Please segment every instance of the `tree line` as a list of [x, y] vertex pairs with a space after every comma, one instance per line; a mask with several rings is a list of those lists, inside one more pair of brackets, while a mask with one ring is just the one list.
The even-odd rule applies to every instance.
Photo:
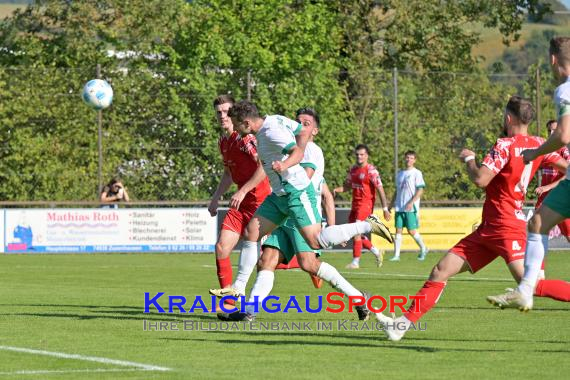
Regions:
[[[395, 69], [397, 81], [398, 144], [400, 153], [413, 148], [419, 155], [418, 164], [428, 184], [425, 199], [481, 199], [481, 191], [471, 185], [455, 153], [464, 146], [477, 150], [481, 157], [499, 135], [503, 107], [511, 94], [535, 97], [534, 68], [515, 85], [490, 76], [478, 66], [480, 57], [473, 57], [470, 50], [480, 39], [472, 24], [498, 29], [506, 42], [514, 40], [528, 16], [539, 17], [549, 11], [548, 4], [536, 0], [496, 1], [346, 0], [245, 0], [237, 2], [214, 0], [50, 1], [41, 0], [21, 9], [0, 24], [0, 200], [89, 200], [96, 199], [98, 154], [96, 114], [81, 103], [80, 92], [84, 83], [95, 76], [95, 67], [100, 64], [102, 78], [108, 80], [116, 92], [113, 105], [103, 112], [104, 176], [122, 175], [134, 200], [204, 200], [213, 193], [223, 169], [216, 144], [219, 133], [211, 103], [219, 93], [231, 93], [238, 99], [250, 97], [264, 113], [291, 116], [298, 107], [311, 106], [320, 111], [322, 128], [316, 142], [323, 148], [327, 165], [326, 177], [329, 184], [341, 184], [353, 159], [352, 148], [359, 143], [369, 144], [372, 161], [379, 169], [388, 192], [393, 192], [394, 163]], [[541, 88], [543, 114], [549, 113], [548, 94], [554, 86], [545, 80]]]

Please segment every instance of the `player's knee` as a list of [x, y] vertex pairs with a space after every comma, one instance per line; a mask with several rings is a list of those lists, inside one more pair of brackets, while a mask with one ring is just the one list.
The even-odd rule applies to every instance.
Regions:
[[534, 214], [528, 222], [527, 226], [528, 230], [528, 232], [533, 233], [540, 233], [541, 227], [541, 219], [539, 214]]
[[298, 255], [297, 257], [300, 268], [304, 271], [315, 275], [317, 274], [319, 266], [320, 266], [320, 262], [315, 256], [305, 255]]
[[250, 223], [246, 228], [244, 231], [243, 236], [244, 240], [253, 241], [259, 241], [259, 231], [255, 226]]
[[226, 245], [219, 241], [218, 241], [215, 246], [215, 250], [216, 258], [219, 259], [224, 259], [228, 257], [231, 251]]
[[436, 281], [440, 282], [447, 281], [447, 280], [450, 276], [450, 272], [449, 270], [444, 263], [440, 261], [439, 263], [434, 266], [431, 273], [430, 278], [431, 281]]

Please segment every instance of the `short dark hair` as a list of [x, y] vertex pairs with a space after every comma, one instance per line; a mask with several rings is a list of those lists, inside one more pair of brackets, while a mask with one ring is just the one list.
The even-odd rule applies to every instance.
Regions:
[[555, 37], [550, 40], [550, 44], [549, 51], [550, 54], [556, 56], [558, 63], [562, 65], [570, 63], [570, 37]]
[[546, 127], [549, 128], [553, 123], [557, 123], [557, 120], [553, 119], [549, 120], [548, 120], [546, 124]]
[[534, 117], [534, 110], [531, 102], [519, 96], [512, 96], [509, 100], [507, 104], [506, 109], [512, 114], [519, 119], [520, 122], [526, 125], [530, 124]]
[[320, 118], [318, 113], [315, 109], [308, 107], [302, 107], [304, 108], [299, 108], [296, 112], [296, 119], [298, 119], [300, 115], [308, 115], [313, 117], [317, 125], [317, 127], [320, 127]]
[[216, 97], [213, 102], [213, 106], [215, 107], [222, 104], [229, 103], [233, 105], [236, 102], [231, 94], [221, 94]]
[[370, 153], [368, 146], [364, 144], [359, 144], [354, 148], [355, 152], [359, 150], [363, 150], [363, 149], [365, 150], [367, 154], [371, 154]]
[[247, 118], [256, 118], [256, 119], [260, 117], [259, 112], [255, 104], [246, 100], [242, 100], [234, 104], [232, 108], [228, 112], [228, 116], [233, 119], [235, 119], [239, 122], [241, 122]]
[[415, 151], [411, 150], [409, 150], [404, 153], [404, 157], [409, 155], [413, 155], [417, 160], [417, 155]]

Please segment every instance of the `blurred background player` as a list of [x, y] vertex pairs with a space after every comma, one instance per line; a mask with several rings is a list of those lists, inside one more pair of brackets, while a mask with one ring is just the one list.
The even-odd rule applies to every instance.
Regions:
[[419, 226], [419, 217], [420, 197], [424, 194], [425, 183], [423, 177], [422, 172], [414, 166], [417, 159], [417, 155], [414, 151], [410, 150], [404, 154], [404, 158], [406, 169], [398, 171], [396, 182], [396, 189], [389, 208], [395, 207], [395, 221], [396, 233], [394, 241], [394, 255], [389, 261], [399, 261], [402, 241], [402, 233], [404, 226], [420, 248], [420, 252], [418, 256], [418, 260], [424, 260], [428, 251], [424, 243], [418, 230]]
[[[545, 289], [544, 281], [539, 278], [540, 270], [548, 248], [549, 231], [556, 225], [570, 217], [570, 169], [568, 169], [565, 179], [556, 186], [545, 199], [542, 205], [529, 221], [528, 226], [527, 248], [525, 255], [524, 275], [518, 287], [512, 291], [500, 295], [487, 297], [488, 301], [501, 307], [516, 307], [523, 311], [527, 311], [533, 308], [533, 295], [551, 294], [566, 284], [562, 281]], [[550, 40], [549, 55], [554, 77], [560, 85], [556, 89], [554, 93], [554, 100], [557, 117], [557, 127], [550, 135], [547, 141], [535, 149], [530, 149], [523, 152], [525, 163], [535, 160], [542, 155], [557, 151], [570, 143], [570, 37], [556, 37]], [[570, 297], [566, 300], [570, 301]]]
[[[539, 196], [535, 207], [535, 211], [539, 209], [542, 203], [550, 191], [557, 186], [560, 182], [566, 178], [565, 174], [558, 172], [555, 168], [549, 167], [544, 167], [541, 172], [541, 179], [540, 186], [536, 190], [536, 194]], [[561, 234], [566, 237], [567, 241], [570, 242], [570, 218], [568, 218], [558, 224]], [[556, 151], [561, 157], [570, 162], [570, 150], [565, 146]], [[558, 124], [556, 120], [549, 120], [546, 125], [548, 131], [550, 136], [556, 129]]]
[[[363, 144], [358, 144], [355, 149], [356, 164], [349, 169], [344, 185], [334, 189], [334, 194], [341, 193], [350, 190], [352, 191], [352, 205], [349, 217], [349, 223], [365, 220], [373, 211], [376, 198], [376, 192], [378, 193], [383, 209], [384, 218], [389, 221], [391, 217], [379, 172], [373, 165], [368, 162], [369, 156], [369, 150], [367, 146]], [[353, 248], [353, 260], [345, 267], [349, 269], [358, 269], [363, 246], [375, 255], [378, 268], [382, 265], [383, 257], [383, 253], [378, 248], [374, 247], [369, 239], [364, 235], [358, 235], [354, 237]]]
[[[259, 206], [271, 191], [268, 180], [261, 166], [258, 162], [256, 140], [254, 135], [241, 136], [233, 127], [228, 111], [235, 104], [232, 95], [220, 95], [213, 102], [217, 120], [222, 131], [218, 144], [223, 161], [224, 171], [217, 188], [208, 207], [211, 216], [216, 216], [220, 198], [229, 188], [233, 183], [237, 184], [238, 189], [230, 199], [228, 211], [221, 226], [221, 230], [215, 248], [217, 274], [220, 286], [224, 288], [231, 285], [233, 277], [230, 254], [238, 242], [245, 228]], [[250, 258], [240, 256], [238, 267], [251, 264], [243, 262]]]
[[[486, 196], [483, 208], [481, 225], [472, 233], [461, 240], [445, 254], [432, 270], [429, 278], [415, 296], [422, 300], [417, 311], [414, 301], [404, 315], [394, 320], [384, 316], [378, 315], [384, 322], [388, 321], [385, 332], [389, 340], [399, 341], [411, 325], [417, 321], [439, 301], [448, 279], [459, 273], [468, 271], [474, 274], [499, 257], [503, 258], [516, 282], [520, 281], [524, 271], [523, 263], [525, 248], [526, 217], [522, 209], [528, 184], [541, 165], [553, 164], [562, 172], [569, 165], [556, 153], [543, 156], [528, 165], [523, 162], [522, 151], [539, 146], [545, 140], [539, 137], [528, 135], [528, 126], [534, 117], [533, 105], [527, 100], [514, 95], [508, 101], [504, 115], [503, 138], [499, 138], [484, 159], [481, 166], [477, 165], [474, 152], [464, 148], [458, 157], [465, 162], [470, 180], [477, 186], [485, 189]], [[559, 287], [554, 280], [542, 280], [546, 286], [554, 285], [556, 294], [544, 295], [560, 300], [570, 295], [570, 284], [566, 283]]]

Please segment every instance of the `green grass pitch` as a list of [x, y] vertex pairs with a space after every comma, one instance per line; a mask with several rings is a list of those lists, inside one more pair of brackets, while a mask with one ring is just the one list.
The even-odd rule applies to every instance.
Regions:
[[[197, 294], [206, 297], [208, 288], [217, 286], [213, 254], [85, 254], [81, 255], [0, 255], [0, 378], [96, 379], [107, 378], [205, 379], [210, 378], [285, 379], [376, 378], [393, 379], [462, 378], [559, 378], [570, 369], [570, 304], [539, 298], [535, 300], [535, 310], [527, 314], [512, 310], [497, 310], [485, 302], [485, 295], [499, 293], [514, 284], [503, 261], [497, 260], [475, 276], [464, 274], [450, 281], [438, 305], [422, 319], [427, 330], [410, 332], [400, 343], [386, 341], [381, 331], [344, 331], [334, 328], [330, 331], [183, 331], [182, 321], [216, 322], [215, 314], [160, 314], [153, 308], [150, 314], [144, 314], [144, 292], [186, 296], [191, 301]], [[342, 269], [350, 260], [350, 254], [324, 254], [324, 259], [336, 267], [357, 287], [382, 296], [415, 294], [442, 253], [431, 253], [425, 263], [418, 262], [413, 254], [404, 254], [400, 263], [386, 262], [382, 269], [375, 268], [373, 257], [367, 253], [363, 256], [361, 269], [355, 272]], [[281, 297], [325, 294], [333, 290], [327, 285], [315, 290], [307, 274], [295, 270], [277, 272], [273, 294]], [[338, 314], [323, 312], [316, 314], [260, 314], [258, 322], [307, 322], [314, 330], [317, 322], [357, 321], [356, 315], [345, 312]], [[546, 276], [570, 280], [570, 251], [550, 253]], [[143, 331], [144, 320], [176, 322], [181, 331]], [[172, 369], [161, 372], [156, 367]]]

